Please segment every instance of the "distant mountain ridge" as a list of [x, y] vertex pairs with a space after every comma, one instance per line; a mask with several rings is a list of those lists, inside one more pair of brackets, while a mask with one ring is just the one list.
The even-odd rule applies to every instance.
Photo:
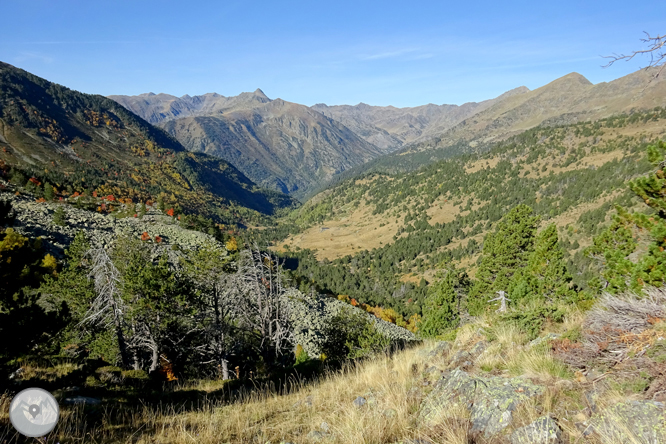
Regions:
[[522, 86], [511, 90], [495, 98], [479, 102], [469, 102], [462, 105], [438, 105], [430, 104], [414, 107], [398, 108], [391, 106], [372, 106], [362, 103], [354, 106], [346, 105], [329, 106], [324, 104], [317, 104], [311, 107], [325, 115], [341, 122], [371, 143], [388, 152], [393, 151], [406, 144], [425, 139], [438, 134], [454, 126], [465, 119], [509, 97], [529, 92], [528, 87]]
[[190, 151], [207, 153], [230, 162], [251, 179], [259, 184], [287, 193], [305, 193], [313, 187], [329, 180], [337, 174], [356, 165], [362, 164], [381, 155], [383, 151], [365, 140], [339, 122], [329, 118], [306, 106], [278, 99], [271, 100], [258, 88], [254, 93], [244, 93], [230, 98], [212, 93], [194, 97], [186, 96], [179, 98], [163, 94], [145, 94], [138, 96], [109, 96], [119, 103], [149, 121], [156, 123], [177, 139]]
[[110, 99], [114, 100], [142, 117], [150, 123], [157, 124], [179, 118], [192, 116], [209, 115], [232, 109], [247, 108], [269, 102], [271, 100], [258, 88], [252, 93], [242, 93], [237, 96], [226, 97], [215, 93], [208, 93], [203, 95], [193, 96], [186, 95], [178, 97], [162, 93], [158, 94], [146, 93], [135, 96], [111, 95]]
[[[191, 151], [203, 152], [220, 157], [232, 163], [255, 182], [303, 198], [333, 180], [340, 174], [347, 175], [375, 168], [373, 164], [404, 164], [406, 168], [417, 167], [431, 161], [474, 150], [479, 146], [514, 135], [539, 125], [557, 125], [604, 118], [614, 114], [666, 105], [666, 83], [663, 78], [653, 79], [653, 73], [641, 70], [610, 82], [595, 85], [578, 73], [571, 73], [533, 91], [524, 86], [513, 89], [493, 99], [456, 105], [427, 105], [405, 108], [372, 106], [367, 104], [330, 106], [320, 103], [311, 107], [269, 98], [260, 90], [231, 97], [211, 93], [200, 96], [184, 96], [180, 98], [164, 94], [143, 94], [139, 96], [110, 96], [124, 106], [152, 122], [159, 124]], [[419, 155], [419, 159], [407, 161], [406, 154], [431, 152], [433, 156]]]
[[560, 125], [605, 118], [615, 114], [666, 106], [666, 80], [663, 76], [655, 77], [655, 69], [637, 71], [612, 81], [594, 84], [579, 73], [570, 73], [532, 91], [512, 96], [492, 104], [475, 115], [469, 117], [431, 140], [405, 148], [403, 153], [450, 146], [464, 140], [474, 145], [502, 139], [540, 125]]

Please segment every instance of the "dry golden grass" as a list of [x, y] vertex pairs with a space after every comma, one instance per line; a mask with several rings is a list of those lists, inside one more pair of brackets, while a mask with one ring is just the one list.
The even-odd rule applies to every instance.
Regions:
[[[233, 402], [218, 401], [212, 395], [225, 387], [222, 381], [198, 381], [178, 387], [176, 391], [197, 391], [212, 394], [196, 406], [177, 404], [102, 407], [95, 423], [81, 407], [64, 407], [60, 424], [48, 442], [69, 442], [74, 438], [81, 442], [190, 443], [230, 443], [277, 444], [283, 441], [307, 444], [317, 442], [312, 432], [323, 433], [323, 443], [390, 443], [419, 438], [436, 443], [468, 443], [470, 429], [469, 410], [453, 406], [441, 418], [449, 418], [430, 428], [417, 425], [418, 407], [440, 372], [423, 372], [431, 365], [443, 370], [450, 365], [450, 356], [461, 350], [469, 350], [480, 340], [488, 341], [488, 346], [469, 371], [481, 375], [498, 374], [528, 378], [545, 388], [544, 393], [520, 405], [513, 415], [513, 429], [529, 424], [541, 416], [551, 414], [557, 418], [566, 442], [614, 443], [613, 438], [583, 437], [575, 423], [588, 420], [582, 410], [587, 406], [583, 393], [593, 387], [590, 382], [573, 380], [571, 371], [553, 356], [548, 345], [528, 347], [526, 335], [514, 325], [499, 321], [496, 314], [486, 314], [459, 328], [448, 356], [426, 359], [424, 352], [433, 348], [435, 342], [427, 341], [417, 347], [351, 365], [340, 371], [322, 376], [318, 381], [306, 383], [295, 379], [279, 393], [267, 390], [246, 394]], [[585, 314], [573, 307], [567, 307], [568, 312], [563, 324], [549, 325], [546, 330], [561, 332], [580, 328]], [[626, 393], [606, 388], [596, 403], [602, 409], [627, 399]], [[0, 423], [7, 423], [9, 397], [3, 394], [0, 398]], [[369, 403], [359, 409], [352, 403], [359, 395], [365, 397]], [[3, 435], [0, 427], [0, 441], [11, 436]], [[426, 388], [423, 383], [426, 379], [431, 382]]]
[[286, 244], [293, 250], [297, 248], [317, 250], [316, 255], [317, 259], [321, 260], [325, 258], [330, 260], [359, 252], [365, 249], [371, 250], [393, 242], [393, 236], [397, 233], [398, 229], [404, 225], [401, 217], [396, 224], [396, 218], [372, 215], [372, 208], [361, 201], [358, 207], [348, 213], [347, 216], [327, 221], [322, 225], [311, 227], [299, 234], [288, 237], [285, 241], [281, 242], [278, 250], [282, 250], [282, 245]]
[[54, 381], [58, 378], [68, 374], [81, 367], [79, 364], [69, 363], [59, 363], [45, 369], [31, 363], [24, 363], [21, 367], [23, 372], [21, 376], [24, 379], [40, 379], [48, 381]]
[[[155, 413], [146, 411], [141, 423], [149, 423], [148, 427], [155, 430], [150, 439], [142, 440], [137, 442], [211, 442], [278, 442], [286, 440], [312, 441], [307, 436], [311, 431], [328, 432], [332, 438], [326, 442], [343, 443], [382, 443], [412, 436], [414, 413], [418, 405], [408, 392], [411, 387], [412, 365], [418, 361], [415, 354], [418, 350], [406, 350], [390, 358], [383, 356], [363, 364], [354, 366], [340, 373], [330, 375], [317, 384], [297, 386], [298, 391], [285, 395], [270, 393], [256, 393], [237, 403], [222, 406], [210, 405], [197, 412], [182, 413], [168, 410]], [[370, 403], [360, 409], [352, 405], [355, 398], [365, 395]], [[301, 402], [311, 396], [311, 406]]]

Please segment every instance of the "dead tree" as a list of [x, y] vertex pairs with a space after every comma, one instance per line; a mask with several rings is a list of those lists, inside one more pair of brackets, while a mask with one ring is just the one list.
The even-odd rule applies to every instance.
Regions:
[[662, 35], [652, 36], [649, 33], [645, 32], [646, 37], [640, 40], [647, 45], [647, 49], [633, 51], [628, 54], [616, 54], [609, 56], [603, 56], [611, 60], [604, 67], [608, 67], [620, 60], [628, 61], [640, 55], [649, 55], [650, 59], [650, 63], [644, 68], [647, 69], [654, 67], [660, 67], [654, 77], [658, 77], [666, 65], [666, 34]]
[[203, 306], [197, 317], [197, 327], [195, 334], [200, 335], [204, 342], [195, 348], [196, 352], [208, 360], [203, 360], [200, 364], [218, 364], [224, 380], [230, 379], [229, 368], [229, 360], [239, 344], [238, 332], [232, 320], [235, 300], [234, 295], [234, 275], [221, 273], [210, 287], [206, 289], [202, 302]]
[[504, 291], [498, 291], [499, 296], [496, 298], [492, 299], [487, 302], [491, 302], [498, 301], [500, 302], [500, 307], [495, 312], [502, 313], [506, 312], [507, 308], [507, 301], [511, 301], [511, 300], [507, 298]]
[[256, 244], [252, 248], [241, 251], [238, 261], [238, 270], [234, 276], [235, 304], [235, 313], [243, 325], [257, 336], [259, 352], [268, 366], [273, 364], [293, 342], [289, 313], [289, 308], [284, 295], [286, 291], [286, 278], [278, 261], [268, 253], [262, 253]]
[[93, 279], [96, 296], [81, 323], [97, 324], [102, 323], [107, 326], [112, 326], [116, 335], [120, 352], [122, 364], [126, 369], [129, 365], [129, 360], [127, 342], [124, 332], [125, 322], [125, 305], [121, 295], [121, 285], [120, 274], [105, 250], [101, 248], [89, 249], [86, 254], [91, 260], [91, 270], [88, 277]]

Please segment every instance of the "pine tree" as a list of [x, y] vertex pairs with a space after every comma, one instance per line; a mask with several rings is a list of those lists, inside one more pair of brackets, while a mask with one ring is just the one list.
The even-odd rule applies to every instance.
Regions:
[[60, 205], [54, 212], [53, 221], [54, 224], [60, 226], [65, 226], [66, 224], [66, 213], [63, 207], [63, 206]]
[[549, 301], [553, 301], [560, 298], [569, 298], [573, 295], [573, 291], [569, 289], [569, 284], [573, 278], [567, 269], [564, 259], [564, 255], [558, 244], [558, 234], [555, 224], [551, 224], [538, 234], [534, 251], [530, 256], [526, 270], [526, 274], [532, 287], [534, 294], [540, 299], [544, 298]]
[[45, 184], [44, 182], [44, 195], [43, 193], [44, 198], [48, 201], [52, 201], [55, 197], [55, 193], [53, 187], [50, 183], [46, 182]]
[[[616, 207], [618, 212], [611, 226], [594, 239], [593, 245], [585, 251], [591, 257], [600, 261], [602, 266], [601, 274], [603, 279], [602, 288], [610, 292], [624, 291], [629, 288], [637, 292], [646, 285], [663, 286], [666, 282], [666, 174], [663, 169], [666, 156], [666, 143], [662, 141], [647, 148], [647, 159], [657, 168], [655, 172], [629, 182], [629, 187], [655, 214], [630, 213], [621, 207]], [[640, 245], [647, 243], [647, 251], [636, 258], [636, 252]]]
[[494, 298], [496, 292], [501, 290], [511, 293], [519, 281], [523, 270], [527, 265], [529, 257], [534, 248], [535, 234], [540, 219], [539, 216], [533, 216], [533, 210], [529, 206], [522, 204], [512, 209], [498, 224], [494, 233], [488, 234], [484, 240], [482, 255], [475, 282], [470, 291], [468, 302], [468, 309], [470, 314], [475, 315], [479, 314], [489, 307], [488, 301]]
[[438, 272], [437, 276], [439, 280], [431, 285], [428, 289], [424, 317], [418, 328], [424, 337], [434, 337], [443, 334], [446, 330], [457, 326], [460, 316], [461, 302], [470, 285], [470, 281], [467, 274], [464, 270], [456, 270], [454, 266], [449, 266], [443, 270]]

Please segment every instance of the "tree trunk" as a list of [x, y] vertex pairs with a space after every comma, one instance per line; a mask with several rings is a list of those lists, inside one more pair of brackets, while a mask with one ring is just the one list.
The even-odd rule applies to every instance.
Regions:
[[159, 366], [159, 357], [158, 348], [156, 342], [151, 337], [151, 346], [152, 354], [151, 365], [149, 370], [149, 374], [155, 371]]
[[127, 349], [127, 347], [121, 325], [120, 324], [120, 320], [116, 316], [115, 323], [115, 327], [118, 344], [121, 357], [122, 367], [126, 369], [127, 367], [128, 369], [130, 364], [129, 359], [129, 355]]
[[225, 381], [230, 379], [229, 377], [228, 362], [226, 359], [222, 358], [220, 362], [220, 363], [222, 370], [222, 379], [225, 380]]

